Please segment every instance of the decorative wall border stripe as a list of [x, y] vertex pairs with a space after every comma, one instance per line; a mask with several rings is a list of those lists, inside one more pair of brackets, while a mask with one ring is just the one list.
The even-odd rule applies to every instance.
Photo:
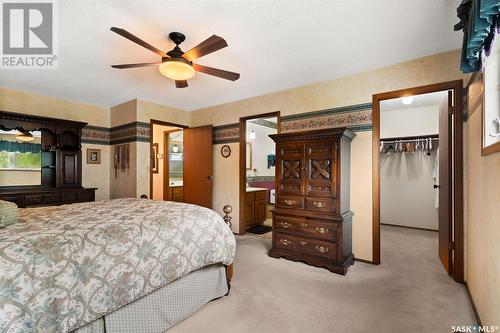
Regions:
[[109, 128], [88, 125], [83, 128], [82, 133], [82, 143], [87, 144], [111, 145], [132, 142], [150, 142], [150, 124], [143, 122], [133, 122], [126, 124]]
[[362, 104], [357, 104], [348, 106], [344, 106], [335, 108], [321, 110], [302, 113], [291, 115], [281, 117], [281, 122], [286, 121], [302, 119], [308, 119], [317, 117], [328, 116], [335, 114], [348, 113], [356, 112], [366, 110], [370, 110], [371, 112], [372, 107], [372, 103], [364, 103]]
[[[347, 127], [356, 132], [367, 131], [372, 131], [372, 120], [371, 103], [355, 105], [316, 111], [281, 117], [281, 131], [286, 132], [343, 127]], [[225, 125], [213, 127], [213, 144], [219, 144], [235, 143], [239, 142], [239, 123]]]
[[222, 125], [213, 127], [213, 144], [221, 144], [234, 143], [239, 142], [239, 123], [234, 123], [232, 124]]

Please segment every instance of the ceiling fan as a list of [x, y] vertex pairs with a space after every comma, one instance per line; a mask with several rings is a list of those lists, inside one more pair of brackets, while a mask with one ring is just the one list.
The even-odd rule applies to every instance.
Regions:
[[193, 77], [196, 71], [228, 80], [235, 81], [239, 79], [241, 74], [192, 63], [194, 60], [228, 46], [225, 40], [219, 36], [213, 35], [193, 48], [186, 52], [182, 51], [179, 46], [185, 39], [185, 35], [179, 32], [170, 32], [169, 37], [176, 45], [173, 49], [166, 53], [137, 37], [124, 29], [113, 27], [110, 30], [151, 51], [161, 56], [161, 61], [156, 62], [113, 65], [110, 67], [121, 69], [141, 67], [159, 65], [159, 70], [161, 74], [175, 81], [176, 88], [184, 88], [188, 86], [187, 80]]

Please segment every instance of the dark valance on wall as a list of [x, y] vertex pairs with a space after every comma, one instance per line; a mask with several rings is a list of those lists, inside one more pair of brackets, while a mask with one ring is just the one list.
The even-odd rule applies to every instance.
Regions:
[[37, 154], [41, 153], [41, 144], [29, 143], [24, 143], [2, 140], [0, 140], [0, 151], [14, 152], [25, 153], [32, 153]]
[[500, 0], [463, 0], [457, 11], [460, 22], [454, 26], [456, 31], [463, 30], [464, 34], [462, 51], [461, 68], [462, 72], [468, 73], [477, 71], [481, 69], [482, 59], [483, 55], [489, 55], [489, 50], [492, 42], [495, 37], [500, 31], [500, 24], [499, 20], [500, 14]]

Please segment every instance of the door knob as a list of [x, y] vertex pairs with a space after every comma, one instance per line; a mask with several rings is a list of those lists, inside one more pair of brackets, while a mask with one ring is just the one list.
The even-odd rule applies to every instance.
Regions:
[[433, 185], [434, 189], [439, 188], [441, 186], [437, 185]]

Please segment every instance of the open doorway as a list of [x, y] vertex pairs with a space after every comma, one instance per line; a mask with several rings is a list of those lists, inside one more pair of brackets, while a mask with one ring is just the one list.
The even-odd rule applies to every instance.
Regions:
[[151, 159], [150, 182], [151, 186], [150, 197], [154, 200], [176, 201], [180, 202], [184, 202], [183, 187], [183, 157], [184, 149], [183, 142], [184, 126], [153, 120], [151, 122]]
[[[395, 232], [393, 228], [406, 228], [419, 229], [419, 235], [424, 235], [430, 244], [436, 244], [434, 249], [429, 253], [433, 260], [439, 258], [444, 269], [458, 281], [463, 282], [463, 253], [462, 154], [462, 80], [378, 94], [373, 96], [373, 261], [378, 265], [381, 261], [380, 255], [381, 229], [385, 236]], [[417, 252], [418, 245], [413, 243]], [[401, 246], [409, 247], [412, 243]]]
[[280, 114], [278, 112], [248, 117], [240, 118], [240, 202], [239, 233], [243, 234], [247, 232], [271, 237], [272, 225], [272, 218], [271, 211], [274, 205], [275, 191], [275, 143], [268, 135], [279, 133], [280, 124]]

